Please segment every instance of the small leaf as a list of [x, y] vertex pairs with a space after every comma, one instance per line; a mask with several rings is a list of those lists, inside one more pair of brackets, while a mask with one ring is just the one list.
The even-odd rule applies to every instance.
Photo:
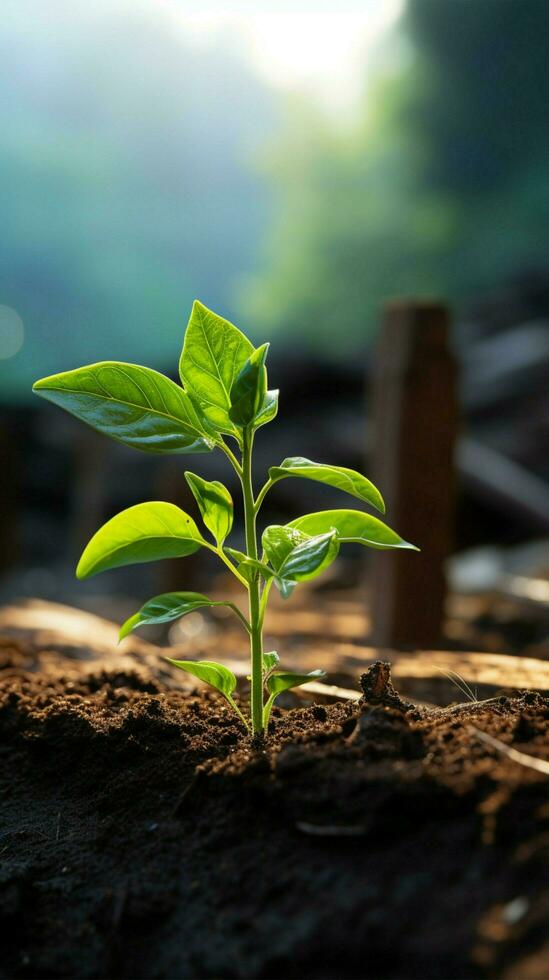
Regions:
[[267, 390], [267, 373], [265, 367], [265, 362], [269, 346], [268, 342], [255, 350], [254, 350], [241, 369], [230, 391], [231, 407], [228, 413], [231, 421], [243, 427], [252, 423], [263, 405]]
[[119, 640], [121, 640], [133, 630], [142, 625], [154, 625], [169, 622], [182, 617], [202, 607], [225, 606], [230, 606], [230, 602], [214, 601], [201, 594], [193, 592], [173, 592], [159, 595], [147, 601], [138, 612], [126, 620], [119, 632]]
[[275, 583], [280, 592], [283, 599], [289, 598], [292, 594], [294, 590], [298, 583], [292, 580], [281, 579], [278, 575], [275, 579]]
[[305, 674], [289, 672], [276, 672], [271, 674], [267, 679], [267, 685], [270, 695], [263, 709], [263, 723], [266, 728], [268, 724], [274, 702], [280, 693], [295, 687], [303, 685], [312, 681], [323, 679], [326, 675], [323, 670], [317, 669]]
[[87, 578], [105, 570], [136, 563], [146, 562], [169, 557], [182, 557], [193, 553], [205, 542], [192, 518], [173, 504], [164, 502], [149, 502], [133, 506], [119, 513], [99, 529], [87, 545], [80, 559], [76, 572], [78, 579]]
[[317, 463], [302, 457], [291, 457], [284, 460], [279, 466], [269, 468], [270, 479], [274, 482], [290, 477], [300, 477], [333, 486], [369, 503], [381, 512], [385, 513], [385, 507], [383, 499], [376, 487], [365, 477], [352, 469], [325, 464]]
[[176, 667], [187, 672], [210, 685], [220, 692], [226, 697], [230, 697], [236, 689], [237, 681], [233, 672], [226, 667], [218, 663], [211, 661], [185, 661], [175, 660], [167, 657], [163, 658]]
[[208, 481], [189, 471], [185, 471], [186, 479], [199, 507], [204, 524], [212, 534], [218, 545], [222, 545], [232, 528], [233, 520], [233, 503], [230, 493], [223, 484], [218, 481]]
[[250, 726], [232, 696], [238, 682], [233, 672], [225, 666], [213, 661], [180, 661], [165, 657], [166, 661], [207, 683], [223, 695], [248, 730]]
[[276, 416], [278, 412], [278, 408], [279, 390], [272, 390], [266, 392], [262, 407], [259, 410], [254, 420], [254, 428], [258, 428], [272, 421]]
[[333, 529], [327, 532], [310, 538], [296, 546], [287, 556], [278, 571], [278, 577], [295, 582], [306, 581], [316, 577], [327, 567], [332, 563], [337, 556], [339, 549], [339, 542], [337, 531]]
[[283, 526], [279, 525], [271, 525], [264, 530], [262, 537], [262, 544], [264, 551], [274, 570], [278, 572], [280, 567], [286, 558], [293, 549], [308, 539], [309, 535], [291, 527], [290, 525]]
[[335, 528], [338, 532], [340, 543], [355, 542], [378, 549], [406, 549], [418, 551], [417, 547], [404, 540], [395, 532], [377, 518], [359, 511], [345, 509], [324, 511], [306, 515], [291, 522], [287, 527], [305, 534], [318, 535]]
[[266, 675], [271, 672], [275, 669], [279, 662], [279, 657], [276, 651], [272, 651], [263, 654], [263, 670]]
[[248, 560], [247, 554], [231, 547], [226, 546], [223, 550], [229, 557], [233, 559], [238, 563]]
[[276, 672], [271, 675], [267, 682], [267, 687], [270, 693], [276, 696], [286, 690], [325, 678], [327, 673], [321, 669], [317, 669], [307, 673], [281, 672]]
[[219, 432], [239, 437], [239, 431], [229, 417], [231, 405], [230, 393], [236, 377], [254, 349], [250, 341], [231, 323], [208, 309], [197, 300], [194, 304], [187, 328], [180, 363], [180, 377], [186, 389], [198, 401], [204, 414]]
[[323, 534], [311, 537], [289, 526], [280, 526], [274, 525], [265, 529], [262, 540], [265, 553], [269, 559], [276, 573], [275, 582], [284, 598], [289, 598], [297, 582], [310, 580], [320, 574], [336, 558], [339, 548], [339, 543], [336, 531], [332, 528]]
[[136, 365], [110, 361], [106, 361], [47, 377], [36, 382], [32, 389], [39, 395], [56, 404], [99, 431], [128, 446], [152, 453], [200, 453], [209, 451], [215, 446], [209, 425], [188, 394], [168, 378], [154, 370]]

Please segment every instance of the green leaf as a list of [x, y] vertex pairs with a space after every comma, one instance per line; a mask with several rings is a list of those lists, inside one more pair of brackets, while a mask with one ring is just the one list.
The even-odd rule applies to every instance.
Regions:
[[241, 551], [225, 546], [224, 550], [227, 555], [237, 562], [237, 569], [244, 577], [249, 582], [253, 580], [256, 572], [260, 573], [267, 582], [272, 577], [273, 573], [272, 569], [263, 562], [256, 559], [249, 558], [247, 554]]
[[333, 486], [369, 503], [383, 514], [385, 511], [385, 505], [382, 496], [374, 485], [365, 477], [354, 470], [343, 467], [317, 463], [302, 457], [291, 457], [284, 460], [280, 465], [269, 469], [269, 476], [273, 483], [288, 477], [301, 477]]
[[324, 533], [311, 537], [289, 526], [280, 526], [274, 525], [265, 529], [262, 540], [264, 549], [276, 573], [275, 582], [284, 598], [290, 597], [296, 583], [316, 578], [338, 555], [339, 545], [337, 533], [333, 528]]
[[275, 583], [281, 594], [284, 599], [289, 598], [292, 594], [297, 584], [297, 582], [291, 580], [281, 579], [278, 575], [275, 579]]
[[275, 669], [279, 662], [279, 657], [276, 651], [270, 651], [272, 652], [263, 653], [263, 670], [265, 674], [268, 674]]
[[334, 528], [338, 531], [340, 543], [353, 542], [379, 549], [408, 549], [418, 551], [417, 547], [401, 538], [398, 534], [378, 519], [363, 512], [347, 509], [323, 511], [306, 515], [291, 522], [288, 527], [306, 534], [316, 535], [324, 533]]
[[173, 504], [162, 502], [149, 502], [133, 506], [119, 513], [99, 529], [87, 545], [80, 559], [76, 573], [79, 579], [88, 578], [102, 571], [130, 564], [146, 562], [169, 557], [183, 557], [196, 551], [204, 542], [193, 519]]
[[266, 728], [268, 723], [274, 702], [280, 693], [295, 687], [303, 685], [313, 681], [322, 679], [327, 675], [323, 670], [317, 669], [305, 674], [289, 672], [276, 672], [271, 674], [267, 679], [267, 685], [270, 695], [263, 709], [263, 723]]
[[231, 547], [226, 546], [223, 550], [229, 557], [233, 559], [238, 563], [248, 560], [247, 554]]
[[299, 545], [307, 540], [309, 536], [299, 530], [295, 529], [288, 525], [284, 526], [278, 525], [270, 525], [264, 531], [262, 537], [262, 544], [265, 554], [276, 572], [277, 572], [290, 552]]
[[339, 541], [337, 531], [332, 529], [327, 532], [310, 538], [295, 547], [287, 556], [278, 571], [279, 578], [294, 582], [306, 581], [315, 578], [327, 567], [332, 563], [337, 556], [339, 549]]
[[126, 445], [151, 453], [200, 453], [210, 451], [215, 444], [207, 422], [187, 394], [171, 380], [156, 371], [137, 365], [106, 361], [47, 377], [36, 382], [33, 389], [37, 394], [58, 405], [99, 431]]
[[180, 661], [166, 657], [165, 660], [174, 666], [190, 674], [207, 683], [223, 695], [246, 727], [250, 728], [232, 696], [237, 686], [237, 680], [233, 672], [225, 666], [213, 661]]
[[269, 347], [267, 343], [254, 350], [241, 369], [230, 391], [231, 407], [229, 411], [229, 416], [232, 422], [243, 427], [252, 423], [263, 405], [267, 391], [267, 374], [265, 366], [265, 362]]
[[276, 672], [271, 675], [267, 682], [267, 687], [270, 693], [276, 696], [286, 690], [314, 681], [322, 679], [326, 676], [326, 672], [320, 669], [317, 669], [307, 673], [281, 672]]
[[204, 524], [212, 534], [218, 545], [222, 544], [232, 529], [233, 519], [233, 503], [230, 493], [222, 483], [218, 481], [210, 482], [187, 470], [185, 474], [186, 479], [199, 507]]
[[121, 628], [119, 634], [120, 641], [133, 630], [140, 626], [166, 623], [182, 617], [202, 607], [225, 606], [231, 606], [230, 602], [214, 601], [201, 594], [193, 592], [173, 592], [159, 595], [147, 601], [136, 614], [128, 618]]
[[228, 416], [231, 405], [230, 393], [235, 380], [254, 348], [248, 339], [231, 323], [209, 310], [197, 300], [194, 304], [187, 328], [179, 367], [181, 379], [185, 387], [198, 402], [207, 418], [219, 432], [239, 436], [238, 429]]
[[278, 410], [279, 390], [272, 390], [266, 392], [263, 404], [255, 418], [254, 423], [254, 427], [257, 428], [270, 422], [276, 417]]
[[164, 659], [176, 667], [189, 673], [201, 680], [209, 684], [227, 697], [233, 694], [236, 688], [237, 682], [236, 677], [232, 671], [223, 665], [212, 661], [182, 661], [176, 660], [166, 657]]

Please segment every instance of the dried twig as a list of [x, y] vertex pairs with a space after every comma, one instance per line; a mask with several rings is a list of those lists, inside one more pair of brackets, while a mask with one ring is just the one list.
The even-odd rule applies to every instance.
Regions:
[[549, 776], [549, 761], [543, 760], [514, 749], [498, 739], [470, 725], [469, 730], [482, 741], [494, 748], [497, 751], [505, 755], [513, 761], [543, 774]]

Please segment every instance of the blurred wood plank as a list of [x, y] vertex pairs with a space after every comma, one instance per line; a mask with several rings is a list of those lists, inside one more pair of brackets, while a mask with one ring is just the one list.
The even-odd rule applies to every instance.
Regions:
[[310, 598], [312, 608], [294, 609], [274, 606], [269, 610], [265, 630], [266, 634], [279, 637], [298, 636], [312, 636], [352, 641], [359, 640], [369, 633], [370, 620], [363, 603], [357, 602], [334, 602], [318, 595]]
[[389, 304], [386, 308], [378, 344], [374, 376], [373, 406], [374, 426], [374, 479], [386, 499], [389, 526], [422, 549], [420, 554], [409, 552], [377, 552], [372, 559], [373, 621], [372, 642], [376, 645], [390, 647], [434, 646], [440, 644], [446, 587], [443, 567], [450, 551], [454, 511], [454, 477], [453, 454], [457, 425], [456, 363], [449, 347], [449, 314], [445, 305], [432, 301], [404, 300]]
[[[219, 659], [243, 679], [249, 671], [245, 641], [238, 632], [225, 631], [221, 641], [218, 633], [193, 638], [168, 648], [159, 647], [133, 635], [117, 646], [118, 626], [89, 612], [40, 600], [25, 600], [0, 608], [0, 652], [8, 649], [10, 642], [16, 643], [21, 654], [18, 666], [0, 672], [0, 680], [17, 671], [56, 672], [70, 679], [104, 670], [133, 671], [160, 680], [168, 687], [190, 689], [197, 685], [193, 679], [171, 669], [162, 658], [167, 654], [184, 659]], [[410, 652], [333, 642], [322, 638], [284, 637], [278, 646], [285, 668], [309, 670], [320, 666], [327, 671], [329, 686], [345, 688], [350, 699], [358, 688], [358, 678], [377, 659], [391, 661], [393, 683], [401, 694], [415, 701], [440, 705], [467, 700], [457, 685], [464, 680], [479, 700], [503, 690], [530, 689], [549, 696], [549, 662], [533, 658], [472, 651], [420, 650]], [[334, 697], [334, 691], [325, 691], [323, 696]], [[447, 675], [452, 672], [460, 676], [454, 680]]]
[[[168, 677], [172, 672], [162, 659], [158, 648], [137, 636], [132, 636], [118, 647], [118, 626], [92, 613], [64, 605], [37, 599], [25, 599], [0, 607], [0, 681], [9, 681], [11, 675], [26, 672], [47, 675], [58, 674], [70, 681], [104, 671], [134, 672], [146, 678]], [[188, 687], [185, 681], [178, 686]]]
[[288, 668], [306, 670], [321, 666], [327, 673], [330, 682], [346, 687], [356, 686], [359, 676], [370, 664], [379, 659], [391, 662], [392, 680], [399, 693], [414, 700], [441, 705], [469, 699], [459, 688], [463, 682], [471, 688], [473, 697], [484, 698], [505, 690], [533, 690], [549, 696], [549, 662], [533, 658], [472, 651], [418, 650], [411, 652], [373, 647], [359, 647], [349, 644], [334, 644], [304, 643], [285, 650], [279, 650]]

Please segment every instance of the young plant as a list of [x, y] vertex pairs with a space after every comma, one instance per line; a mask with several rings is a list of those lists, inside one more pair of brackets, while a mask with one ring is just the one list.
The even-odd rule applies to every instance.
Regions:
[[285, 525], [272, 525], [263, 530], [260, 549], [255, 521], [269, 489], [282, 479], [303, 478], [334, 486], [384, 513], [384, 502], [377, 488], [365, 477], [350, 469], [293, 456], [270, 468], [267, 481], [255, 495], [252, 477], [252, 454], [256, 432], [275, 418], [278, 408], [278, 390], [268, 390], [265, 364], [269, 344], [255, 348], [240, 330], [196, 301], [187, 327], [179, 367], [182, 387], [150, 368], [107, 360], [36, 381], [34, 391], [115, 440], [140, 450], [161, 454], [198, 454], [220, 449], [236, 472], [242, 488], [246, 551], [237, 550], [226, 545], [233, 523], [233, 501], [225, 486], [187, 471], [185, 477], [199, 509], [202, 521], [212, 540], [205, 538], [192, 517], [170, 502], [141, 503], [122, 511], [97, 531], [84, 550], [77, 567], [77, 577], [83, 579], [120, 566], [188, 555], [203, 547], [216, 555], [248, 593], [248, 617], [233, 602], [216, 602], [197, 592], [170, 592], [151, 599], [121, 626], [120, 639], [141, 625], [170, 622], [202, 607], [224, 605], [231, 609], [249, 636], [251, 664], [251, 697], [250, 722], [243, 716], [234, 699], [237, 678], [226, 666], [210, 661], [168, 661], [206, 682], [222, 693], [247, 727], [256, 735], [265, 730], [275, 698], [283, 691], [326, 675], [320, 669], [304, 674], [279, 671], [277, 653], [263, 651], [263, 627], [270, 590], [274, 584], [286, 599], [298, 584], [315, 578], [334, 561], [342, 544], [353, 542], [378, 549], [415, 548], [378, 519], [357, 509], [328, 510], [302, 516]]

